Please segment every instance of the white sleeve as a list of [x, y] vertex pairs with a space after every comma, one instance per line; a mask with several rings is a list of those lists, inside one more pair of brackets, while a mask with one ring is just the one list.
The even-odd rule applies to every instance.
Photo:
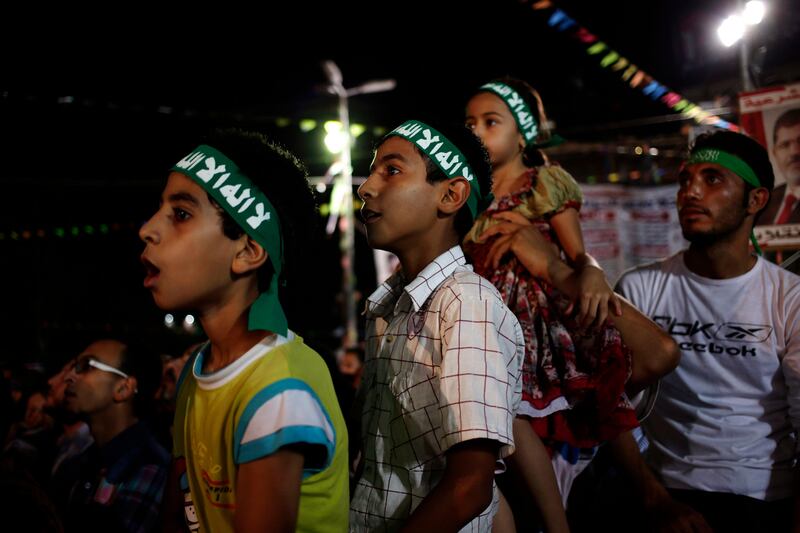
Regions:
[[314, 391], [303, 381], [291, 377], [272, 384], [261, 391], [251, 399], [237, 424], [234, 437], [235, 462], [239, 464], [251, 461], [273, 454], [283, 447], [294, 444], [312, 445], [304, 469], [306, 474], [321, 471], [329, 465], [334, 455], [336, 438], [333, 425], [327, 412]]

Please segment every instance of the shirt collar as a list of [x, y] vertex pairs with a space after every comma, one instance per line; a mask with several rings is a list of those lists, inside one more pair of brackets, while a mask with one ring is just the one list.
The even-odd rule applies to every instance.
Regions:
[[436, 258], [430, 263], [409, 283], [403, 287], [405, 279], [401, 271], [388, 278], [367, 300], [366, 313], [367, 318], [385, 317], [395, 306], [403, 293], [407, 294], [415, 312], [419, 311], [423, 304], [443, 281], [455, 272], [458, 267], [466, 265], [466, 260], [460, 245], [456, 245]]
[[215, 389], [223, 386], [234, 379], [252, 363], [259, 359], [274, 348], [295, 339], [294, 333], [290, 330], [285, 337], [279, 334], [271, 334], [266, 336], [237, 359], [227, 365], [213, 372], [204, 374], [202, 370], [205, 356], [211, 351], [210, 341], [206, 342], [200, 350], [192, 365], [192, 373], [200, 389], [207, 390]]

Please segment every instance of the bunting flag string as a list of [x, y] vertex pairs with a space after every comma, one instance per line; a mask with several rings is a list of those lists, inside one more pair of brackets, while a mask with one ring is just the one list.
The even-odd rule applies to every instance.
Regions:
[[554, 6], [552, 0], [533, 0], [530, 7], [536, 11], [549, 11], [547, 24], [558, 31], [568, 33], [584, 45], [588, 54], [598, 59], [601, 67], [618, 73], [621, 80], [634, 89], [638, 89], [652, 100], [661, 102], [675, 112], [681, 113], [685, 118], [693, 120], [699, 124], [711, 125], [736, 132], [740, 131], [738, 126], [704, 110], [698, 105], [691, 102], [678, 93], [670, 89], [648, 74], [590, 32], [585, 27], [581, 26], [563, 10]]

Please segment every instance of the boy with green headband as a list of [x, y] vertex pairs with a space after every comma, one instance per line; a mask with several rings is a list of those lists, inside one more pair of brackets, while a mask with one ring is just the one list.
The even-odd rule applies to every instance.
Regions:
[[642, 425], [650, 444], [645, 457], [656, 476], [645, 465], [631, 436], [626, 434], [614, 444], [645, 505], [644, 514], [658, 521], [654, 530], [789, 531], [798, 495], [797, 434], [800, 429], [800, 278], [752, 253], [748, 243], [756, 216], [767, 204], [775, 177], [766, 150], [752, 138], [732, 132], [719, 131], [698, 137], [678, 176], [677, 210], [684, 237], [690, 242], [688, 249], [662, 261], [635, 268], [622, 276], [618, 288], [674, 337], [683, 352], [680, 364], [673, 373], [663, 378], [652, 413]]
[[161, 309], [192, 311], [198, 318], [210, 340], [189, 360], [179, 380], [174, 430], [174, 467], [165, 499], [165, 529], [181, 530], [183, 519], [191, 531], [342, 531], [346, 529], [348, 492], [347, 433], [325, 362], [289, 329], [277, 292], [284, 273], [300, 263], [300, 245], [307, 243], [306, 226], [314, 216], [314, 202], [302, 167], [292, 155], [257, 134], [234, 130], [220, 133], [182, 158], [172, 169], [162, 196], [161, 206], [139, 233], [146, 246], [141, 258], [148, 272], [144, 282]]
[[351, 506], [350, 531], [455, 531], [460, 529], [489, 532], [498, 502], [493, 480], [496, 461], [513, 452], [512, 424], [520, 396], [520, 367], [524, 348], [521, 327], [492, 286], [467, 265], [459, 243], [482, 204], [482, 194], [488, 191], [490, 169], [481, 142], [462, 126], [444, 129], [411, 119], [388, 134], [378, 146], [367, 181], [358, 189], [364, 204], [361, 210], [370, 246], [395, 253], [403, 270], [389, 278], [367, 300], [366, 357], [361, 387], [362, 445], [360, 472]]

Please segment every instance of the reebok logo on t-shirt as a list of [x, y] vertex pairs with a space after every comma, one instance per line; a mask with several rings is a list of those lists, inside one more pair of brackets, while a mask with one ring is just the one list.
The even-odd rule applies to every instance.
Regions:
[[[722, 354], [748, 356], [756, 356], [756, 348], [744, 345], [734, 346], [727, 344], [733, 342], [756, 343], [764, 343], [772, 333], [773, 328], [768, 325], [763, 325], [728, 322], [718, 325], [712, 322], [681, 320], [670, 316], [660, 315], [652, 318], [658, 324], [678, 342], [681, 350], [703, 353]], [[702, 334], [702, 338], [696, 338], [691, 341], [681, 341], [680, 337], [694, 337]], [[726, 345], [719, 342], [692, 342], [705, 339], [721, 341], [725, 341]]]

